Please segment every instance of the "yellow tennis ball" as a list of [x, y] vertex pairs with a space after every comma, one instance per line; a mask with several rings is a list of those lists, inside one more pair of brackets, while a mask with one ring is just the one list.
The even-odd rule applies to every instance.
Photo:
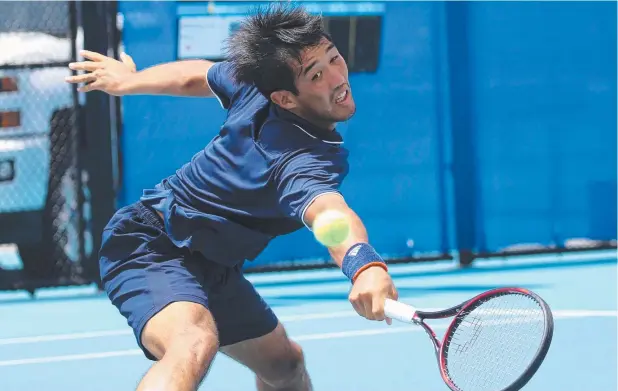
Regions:
[[325, 246], [332, 247], [342, 244], [347, 239], [351, 229], [348, 217], [342, 212], [335, 210], [328, 210], [319, 214], [315, 219], [313, 223], [312, 228], [316, 240]]

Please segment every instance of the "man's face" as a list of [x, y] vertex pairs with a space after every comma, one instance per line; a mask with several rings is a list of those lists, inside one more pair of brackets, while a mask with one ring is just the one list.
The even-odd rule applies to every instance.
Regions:
[[297, 75], [296, 84], [298, 91], [298, 96], [288, 92], [284, 101], [288, 102], [288, 107], [284, 107], [296, 113], [302, 117], [320, 126], [333, 128], [335, 123], [347, 120], [355, 113], [355, 105], [349, 85], [347, 64], [334, 45], [329, 41], [325, 39], [317, 47], [305, 50], [302, 54], [302, 64], [294, 68]]

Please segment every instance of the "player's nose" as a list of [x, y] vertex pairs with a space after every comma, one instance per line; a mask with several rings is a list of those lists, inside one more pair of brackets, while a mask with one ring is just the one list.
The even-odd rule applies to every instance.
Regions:
[[338, 69], [334, 67], [331, 67], [330, 72], [326, 73], [328, 74], [328, 81], [334, 93], [336, 89], [341, 89], [341, 86], [347, 83], [346, 76]]
[[341, 72], [337, 70], [336, 70], [329, 72], [330, 76], [330, 83], [333, 89], [333, 90], [338, 89], [339, 89], [347, 83], [347, 80], [345, 75]]

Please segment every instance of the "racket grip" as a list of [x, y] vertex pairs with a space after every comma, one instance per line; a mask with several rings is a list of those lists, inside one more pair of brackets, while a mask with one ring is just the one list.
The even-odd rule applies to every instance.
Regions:
[[386, 317], [407, 323], [413, 323], [416, 312], [416, 308], [408, 305], [401, 302], [386, 298], [385, 305], [384, 309]]

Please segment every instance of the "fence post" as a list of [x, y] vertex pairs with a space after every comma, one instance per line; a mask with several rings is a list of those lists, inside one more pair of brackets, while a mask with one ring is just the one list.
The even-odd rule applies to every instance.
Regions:
[[[94, 91], [86, 94], [85, 116], [82, 124], [86, 151], [84, 164], [88, 167], [89, 177], [89, 187], [91, 191], [91, 208], [92, 251], [86, 264], [87, 268], [86, 273], [94, 281], [99, 282], [98, 259], [97, 255], [101, 244], [101, 237], [103, 229], [116, 209], [116, 198], [113, 175], [114, 171], [112, 133], [117, 131], [112, 125], [114, 117], [118, 114], [112, 108], [112, 102], [114, 98], [102, 92]], [[110, 7], [116, 8], [115, 2], [97, 1], [82, 1], [81, 5], [84, 36], [84, 48], [88, 50], [111, 56], [115, 55], [114, 42], [116, 23], [116, 12], [110, 12]]]
[[456, 238], [460, 265], [467, 266], [472, 262], [478, 242], [478, 231], [481, 226], [478, 220], [478, 189], [477, 156], [472, 101], [474, 97], [471, 90], [472, 76], [469, 54], [468, 23], [468, 12], [470, 5], [466, 3], [456, 2], [446, 2], [446, 27], [448, 72], [450, 105], [452, 152], [452, 165], [454, 196]]

